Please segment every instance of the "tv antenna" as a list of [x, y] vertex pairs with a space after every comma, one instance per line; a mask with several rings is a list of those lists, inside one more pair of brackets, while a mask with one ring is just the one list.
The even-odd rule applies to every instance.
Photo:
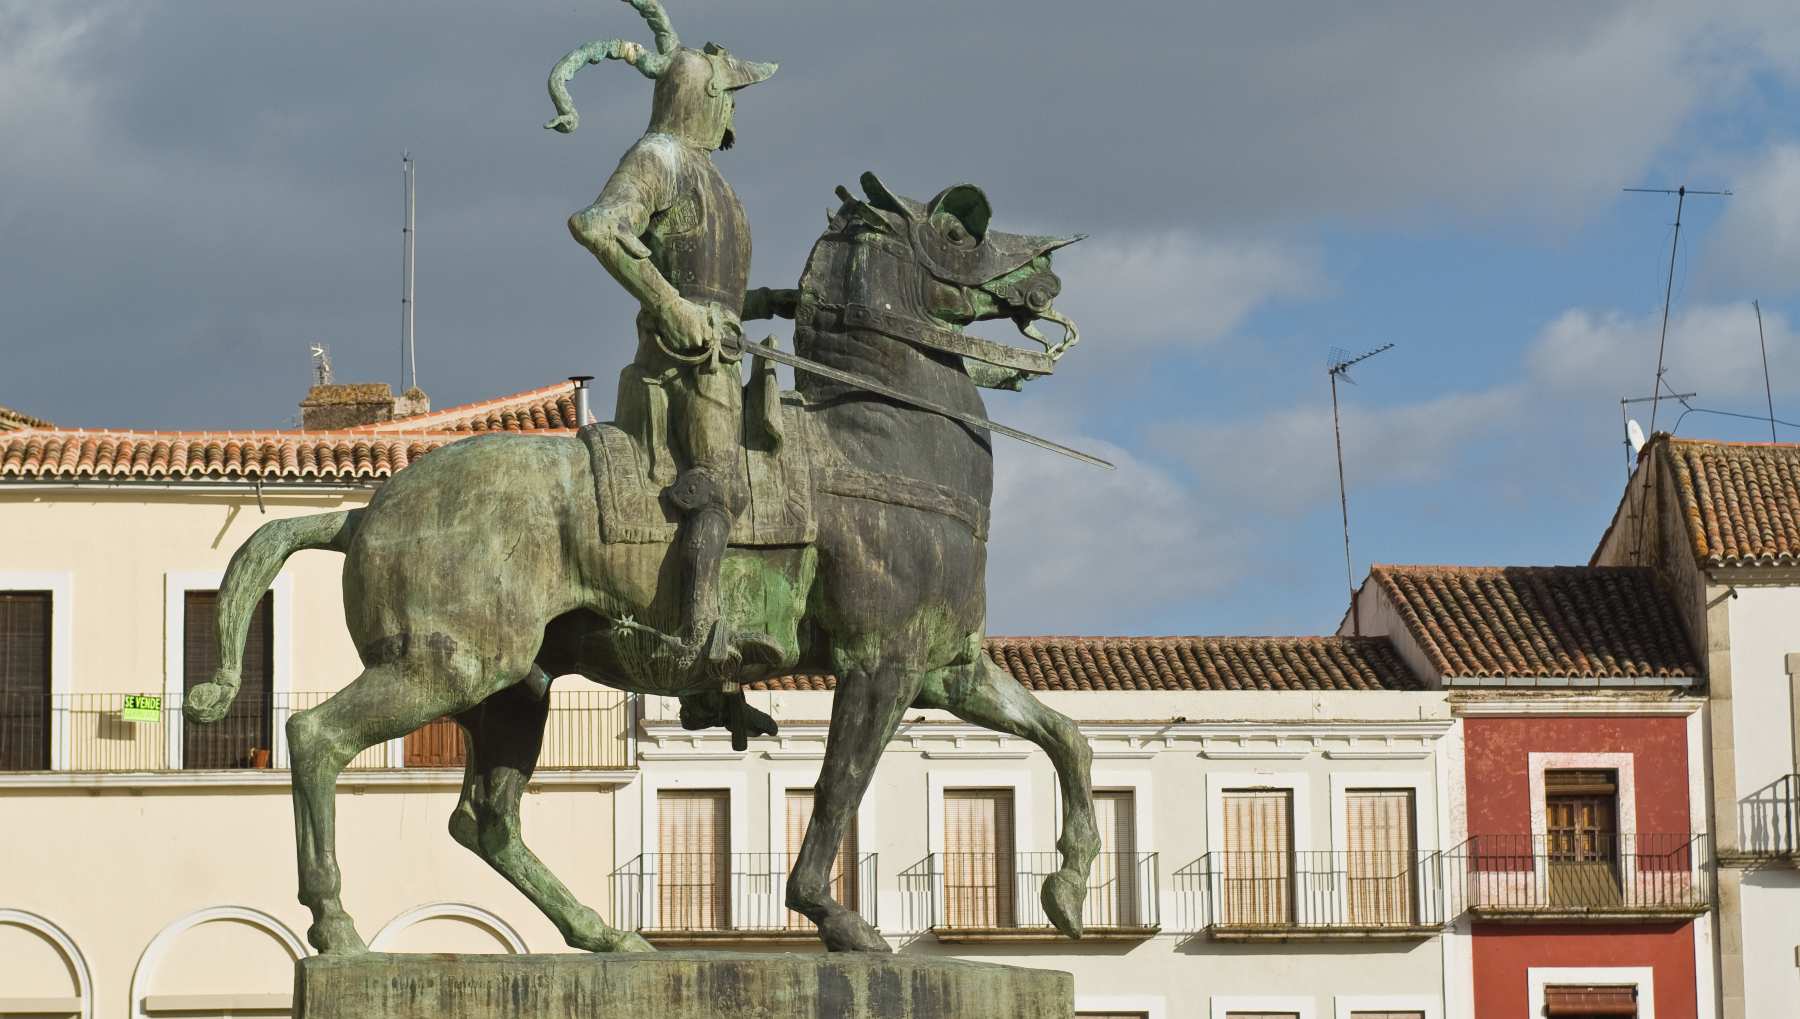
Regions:
[[1776, 421], [1773, 409], [1772, 396], [1772, 387], [1769, 373], [1765, 339], [1759, 301], [1753, 300], [1753, 307], [1756, 311], [1763, 368], [1765, 379], [1765, 389], [1772, 443], [1779, 441], [1777, 436], [1775, 427]]
[[[1629, 187], [1622, 189], [1627, 192], [1672, 195], [1677, 196], [1677, 206], [1672, 237], [1658, 350], [1652, 394], [1649, 400], [1651, 407], [1649, 435], [1654, 436], [1657, 414], [1664, 387], [1666, 340], [1672, 297], [1672, 286], [1679, 241], [1682, 214], [1687, 195], [1696, 195], [1727, 197], [1733, 193], [1728, 190], [1692, 190], [1682, 185], [1674, 189], [1646, 187]], [[1648, 515], [1647, 506], [1649, 495], [1650, 472], [1645, 470], [1644, 512], [1640, 512], [1635, 543], [1641, 552], [1643, 527]]]
[[322, 343], [315, 343], [310, 346], [310, 355], [313, 361], [313, 370], [315, 378], [315, 385], [322, 386], [331, 385], [333, 373], [329, 347]]
[[[1659, 397], [1651, 396], [1619, 399], [1622, 426], [1625, 436], [1623, 441], [1626, 448], [1626, 460], [1625, 465], [1628, 481], [1634, 469], [1639, 451], [1646, 442], [1645, 434], [1641, 426], [1628, 416], [1628, 409], [1631, 405], [1656, 401]], [[1670, 393], [1663, 397], [1684, 402], [1698, 396], [1697, 392]]]
[[403, 174], [404, 214], [403, 237], [402, 356], [401, 388], [403, 392], [417, 388], [415, 336], [414, 331], [415, 281], [415, 166], [408, 150], [403, 155]]
[[1352, 367], [1394, 347], [1394, 343], [1388, 343], [1355, 356], [1343, 348], [1333, 347], [1328, 350], [1328, 374], [1331, 386], [1334, 436], [1336, 447], [1338, 475], [1340, 484], [1340, 505], [1342, 513], [1347, 585], [1349, 592], [1354, 635], [1361, 637], [1360, 616], [1353, 573], [1347, 505], [1347, 490], [1344, 471], [1337, 385], [1340, 378], [1346, 383], [1355, 384], [1348, 371]]

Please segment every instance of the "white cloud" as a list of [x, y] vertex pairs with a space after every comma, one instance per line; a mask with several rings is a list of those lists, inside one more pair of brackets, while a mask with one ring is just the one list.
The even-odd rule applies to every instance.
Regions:
[[[1547, 324], [1532, 342], [1525, 357], [1532, 379], [1561, 394], [1588, 393], [1615, 398], [1651, 394], [1661, 323], [1660, 309], [1634, 315], [1617, 310], [1569, 309]], [[1754, 308], [1746, 301], [1738, 303], [1702, 304], [1676, 309], [1670, 322], [1665, 357], [1666, 381], [1679, 392], [1699, 392], [1698, 404], [1713, 404], [1763, 396], [1763, 369]], [[1783, 315], [1765, 308], [1763, 315], [1770, 371], [1777, 392], [1791, 390], [1797, 367], [1795, 336]]]
[[1238, 328], [1249, 314], [1273, 300], [1315, 297], [1327, 288], [1316, 251], [1265, 240], [1228, 240], [1172, 231], [1085, 241], [1058, 254], [1056, 267], [1068, 298], [1057, 305], [1079, 323], [1107, 323], [1109, 351], [1141, 351], [1155, 346], [1196, 347], [1214, 342]]
[[1728, 176], [1735, 195], [1727, 201], [1717, 227], [1708, 241], [1703, 261], [1707, 276], [1730, 280], [1735, 287], [1742, 287], [1766, 297], [1790, 294], [1800, 288], [1800, 143], [1789, 141], [1774, 145], [1749, 164], [1737, 168]]
[[1133, 620], [1179, 599], [1216, 593], [1242, 576], [1244, 536], [1202, 499], [1201, 493], [1167, 472], [1115, 446], [1087, 437], [1074, 437], [1070, 444], [1112, 460], [1118, 469], [1108, 472], [1048, 453], [1008, 448], [997, 458], [989, 557], [988, 629], [996, 634], [1133, 632]]
[[[1175, 423], [1153, 430], [1153, 441], [1181, 459], [1201, 478], [1228, 477], [1233, 497], [1248, 506], [1280, 513], [1301, 513], [1337, 495], [1336, 456], [1330, 406], [1294, 406], [1256, 418], [1223, 423]], [[1447, 394], [1424, 402], [1381, 407], [1345, 402], [1341, 411], [1347, 478], [1355, 486], [1434, 483], [1450, 475], [1465, 447], [1502, 433], [1517, 413], [1519, 392], [1514, 386], [1499, 386], [1488, 390]]]

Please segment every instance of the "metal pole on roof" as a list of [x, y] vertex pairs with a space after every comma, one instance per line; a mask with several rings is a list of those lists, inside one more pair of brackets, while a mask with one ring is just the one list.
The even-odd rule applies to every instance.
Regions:
[[414, 323], [415, 291], [415, 168], [409, 152], [403, 152], [403, 185], [405, 209], [403, 231], [403, 270], [402, 369], [401, 387], [403, 392], [417, 387]]
[[1392, 348], [1395, 344], [1389, 343], [1357, 356], [1350, 356], [1348, 352], [1334, 347], [1328, 354], [1328, 368], [1332, 397], [1334, 436], [1336, 447], [1345, 555], [1346, 577], [1354, 636], [1361, 636], [1360, 613], [1353, 573], [1347, 506], [1347, 488], [1345, 480], [1337, 388], [1339, 377], [1354, 384], [1347, 372], [1349, 367]]
[[1765, 389], [1772, 443], [1778, 441], [1776, 431], [1772, 400], [1772, 387], [1769, 373], [1764, 333], [1759, 301], [1753, 301], [1759, 330], [1759, 345], [1761, 349], [1763, 369], [1765, 378]]

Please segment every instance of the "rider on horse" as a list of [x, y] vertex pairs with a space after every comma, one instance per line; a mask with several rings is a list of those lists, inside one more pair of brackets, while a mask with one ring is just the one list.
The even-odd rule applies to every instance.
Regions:
[[[721, 613], [720, 571], [732, 524], [749, 499], [741, 478], [742, 384], [733, 341], [740, 337], [751, 251], [750, 231], [743, 208], [709, 154], [733, 144], [734, 92], [772, 76], [777, 65], [744, 61], [709, 42], [702, 51], [681, 46], [658, 0], [626, 0], [643, 15], [656, 35], [657, 52], [617, 39], [586, 44], [565, 56], [552, 74], [550, 88], [560, 115], [545, 126], [567, 134], [579, 123], [565, 83], [584, 64], [620, 58], [656, 82], [649, 127], [622, 159], [593, 204], [569, 218], [570, 232], [639, 303], [636, 358], [621, 378], [621, 406], [628, 386], [649, 384], [665, 402], [674, 455], [681, 469], [666, 493], [682, 518], [676, 542], [682, 565], [681, 618], [674, 655], [679, 669], [706, 668], [728, 677], [739, 664], [776, 664], [783, 658], [780, 644], [763, 633], [733, 632]], [[771, 309], [758, 307], [751, 317], [768, 317]], [[757, 304], [767, 304], [766, 292], [758, 291]]]

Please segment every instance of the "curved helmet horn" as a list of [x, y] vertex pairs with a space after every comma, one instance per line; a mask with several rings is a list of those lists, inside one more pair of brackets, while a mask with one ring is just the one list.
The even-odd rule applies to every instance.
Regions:
[[647, 78], [656, 79], [667, 69], [681, 42], [659, 0], [624, 0], [642, 16], [652, 31], [656, 42], [656, 51], [652, 52], [636, 42], [614, 38], [586, 43], [569, 52], [552, 69], [548, 84], [550, 96], [559, 115], [544, 126], [566, 133], [576, 130], [580, 118], [566, 85], [582, 67], [609, 59], [621, 60], [634, 67]]

